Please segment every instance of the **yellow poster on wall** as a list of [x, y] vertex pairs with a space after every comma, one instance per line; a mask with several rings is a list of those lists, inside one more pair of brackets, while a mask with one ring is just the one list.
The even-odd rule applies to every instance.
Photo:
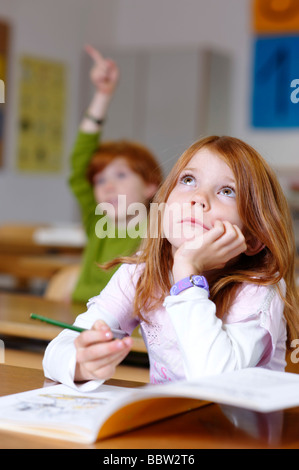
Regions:
[[19, 123], [18, 136], [17, 168], [21, 171], [38, 172], [60, 172], [62, 168], [65, 116], [66, 94], [66, 78], [65, 65], [59, 62], [24, 56], [20, 60], [20, 74], [18, 119]]
[[260, 33], [299, 33], [299, 0], [253, 0], [254, 8], [254, 28], [255, 32]]

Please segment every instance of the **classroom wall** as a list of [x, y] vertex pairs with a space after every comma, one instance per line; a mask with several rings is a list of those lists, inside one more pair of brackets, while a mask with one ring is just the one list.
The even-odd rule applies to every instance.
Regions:
[[[299, 137], [298, 131], [257, 131], [250, 128], [248, 107], [250, 103], [252, 53], [251, 0], [83, 0], [0, 0], [0, 17], [11, 22], [13, 30], [10, 55], [10, 66], [6, 97], [6, 114], [4, 166], [0, 171], [0, 221], [51, 222], [75, 222], [79, 220], [78, 209], [67, 184], [68, 166], [68, 157], [80, 118], [82, 47], [87, 42], [113, 50], [140, 50], [176, 48], [180, 50], [187, 48], [214, 49], [228, 55], [232, 60], [231, 91], [231, 133], [251, 143], [275, 166], [297, 166], [298, 159]], [[18, 172], [15, 167], [16, 155], [17, 121], [18, 59], [21, 54], [29, 54], [35, 56], [64, 61], [67, 66], [68, 91], [63, 162], [62, 174], [26, 174]]]
[[298, 129], [280, 131], [276, 130], [255, 130], [250, 127], [250, 117], [249, 110], [251, 95], [253, 33], [251, 19], [252, 0], [187, 0], [183, 2], [179, 0], [154, 0], [150, 2], [134, 0], [128, 0], [120, 3], [118, 30], [118, 42], [124, 47], [133, 47], [137, 45], [141, 47], [179, 47], [196, 45], [221, 51], [230, 55], [233, 61], [231, 119], [232, 134], [249, 142], [259, 150], [274, 166], [298, 166], [299, 135]]

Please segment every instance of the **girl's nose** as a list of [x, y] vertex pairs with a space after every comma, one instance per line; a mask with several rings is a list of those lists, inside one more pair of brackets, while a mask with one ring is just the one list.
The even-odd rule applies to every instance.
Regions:
[[107, 192], [110, 192], [115, 190], [115, 184], [113, 180], [109, 179], [110, 180], [106, 180], [105, 185], [104, 187]]
[[205, 211], [209, 210], [210, 206], [209, 200], [207, 196], [201, 191], [196, 191], [198, 192], [195, 192], [192, 198], [192, 204], [199, 204], [202, 208]]

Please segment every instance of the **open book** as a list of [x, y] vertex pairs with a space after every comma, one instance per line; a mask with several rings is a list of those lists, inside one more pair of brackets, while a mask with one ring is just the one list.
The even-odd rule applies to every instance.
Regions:
[[299, 405], [299, 375], [282, 372], [275, 372], [259, 368], [252, 368], [203, 378], [194, 382], [180, 382], [164, 385], [146, 385], [140, 388], [131, 389], [107, 385], [102, 385], [97, 392], [82, 393], [63, 385], [56, 385], [0, 398], [0, 429], [11, 430], [85, 443], [92, 443], [99, 439], [122, 433], [155, 421], [205, 405], [210, 402], [215, 402], [261, 412], [270, 412]]

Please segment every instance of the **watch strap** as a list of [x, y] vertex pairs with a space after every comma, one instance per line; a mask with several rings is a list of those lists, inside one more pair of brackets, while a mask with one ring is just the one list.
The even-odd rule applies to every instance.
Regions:
[[85, 117], [96, 124], [100, 126], [104, 124], [105, 122], [105, 118], [98, 119], [86, 112], [85, 115]]
[[198, 287], [203, 288], [209, 293], [209, 286], [207, 280], [204, 276], [198, 275], [192, 275], [190, 276], [185, 278], [179, 281], [172, 286], [170, 290], [170, 295], [177, 295], [181, 292], [189, 288], [194, 286]]

